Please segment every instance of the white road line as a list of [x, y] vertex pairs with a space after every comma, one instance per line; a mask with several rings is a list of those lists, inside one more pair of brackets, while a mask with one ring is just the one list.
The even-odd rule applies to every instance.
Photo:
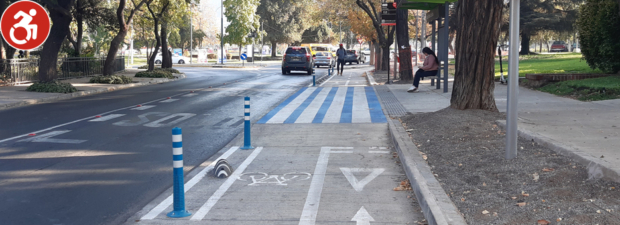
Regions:
[[352, 151], [330, 151], [330, 153], [339, 154], [350, 154], [354, 152]]
[[388, 147], [379, 147], [379, 149], [386, 150], [384, 149], [388, 149]]
[[350, 81], [351, 80], [347, 80], [344, 86], [348, 86], [348, 85]]
[[283, 108], [275, 115], [268, 121], [265, 123], [283, 123], [307, 98], [314, 92], [316, 88], [307, 88], [306, 90], [296, 97], [296, 98]]
[[88, 121], [90, 122], [101, 122], [106, 121], [120, 117], [124, 116], [126, 114], [111, 114], [109, 115], [108, 115], [98, 118], [91, 120]]
[[315, 224], [322, 192], [328, 164], [329, 156], [333, 149], [354, 149], [351, 147], [338, 148], [328, 147], [322, 147], [315, 169], [308, 193], [304, 207], [300, 219], [299, 225], [313, 225]]
[[180, 100], [178, 99], [166, 99], [166, 100], [159, 102], [162, 103], [168, 103]]
[[370, 151], [367, 153], [376, 154], [388, 154], [391, 152], [389, 151]]
[[352, 110], [352, 123], [372, 123], [371, 118], [365, 89], [362, 87], [354, 87], [353, 105]]
[[154, 106], [156, 105], [143, 105], [139, 107], [135, 107], [130, 110], [140, 110], [138, 111], [146, 110], [152, 108], [156, 107]]
[[347, 89], [348, 88], [344, 88], [340, 87], [335, 95], [332, 103], [330, 107], [327, 111], [323, 120], [322, 123], [340, 123], [340, 120], [345, 100]]
[[[1, 143], [21, 138], [29, 136], [30, 133], [40, 133], [55, 129], [61, 127], [80, 122], [86, 120], [92, 119], [95, 117], [93, 116], [88, 116], [88, 117], [76, 120], [62, 124], [59, 125], [28, 133], [1, 140], [0, 139], [0, 143]], [[109, 111], [99, 114], [100, 115], [104, 115], [119, 111], [128, 109], [135, 108], [135, 104], [131, 106], [125, 107]], [[163, 100], [163, 98], [160, 98], [155, 100], [142, 103], [141, 105], [144, 105]], [[169, 97], [174, 97], [182, 95], [183, 93], [173, 95]]]
[[192, 97], [198, 95], [197, 93], [192, 93], [188, 94], [182, 96], [184, 97]]
[[217, 202], [240, 176], [248, 166], [258, 155], [262, 151], [263, 147], [257, 147], [244, 161], [222, 185], [216, 191], [207, 201], [194, 215], [190, 220], [198, 221], [203, 219], [206, 215]]
[[322, 86], [332, 79], [332, 78], [336, 76], [334, 75], [332, 75], [332, 76], [319, 85], [320, 86]]
[[52, 143], [71, 144], [77, 144], [82, 143], [87, 141], [85, 140], [65, 139], [60, 139], [50, 138], [52, 137], [64, 134], [70, 132], [70, 130], [64, 130], [60, 131], [53, 131], [45, 134], [30, 138], [24, 139], [17, 142], [25, 142], [46, 143]]
[[[197, 174], [187, 182], [184, 186], [184, 192], [187, 192], [189, 190], [201, 180], [205, 177], [206, 174], [212, 170], [217, 162], [221, 159], [226, 159], [236, 151], [240, 148], [237, 146], [232, 147], [219, 157], [213, 161], [206, 167]], [[149, 220], [153, 219], [157, 216], [167, 208], [173, 203], [173, 195], [171, 195], [163, 201], [141, 218], [141, 220]]]
[[[349, 168], [341, 167], [340, 169], [346, 178], [352, 186], [357, 192], [361, 192], [365, 186], [378, 176], [385, 171], [385, 168]], [[366, 177], [361, 180], [358, 181], [354, 174], [352, 173], [361, 173], [359, 172], [365, 173], [369, 172], [369, 173]]]
[[332, 88], [323, 88], [323, 89], [300, 115], [295, 122], [296, 123], [311, 123], [328, 95]]

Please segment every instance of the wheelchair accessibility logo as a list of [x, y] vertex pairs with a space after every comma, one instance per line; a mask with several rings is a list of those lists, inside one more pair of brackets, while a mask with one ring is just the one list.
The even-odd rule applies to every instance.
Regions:
[[35, 2], [27, 0], [23, 0], [11, 4], [4, 12], [0, 20], [0, 30], [5, 41], [12, 47], [19, 50], [32, 50], [42, 45], [46, 40], [50, 32], [50, 19], [47, 11], [42, 6]]

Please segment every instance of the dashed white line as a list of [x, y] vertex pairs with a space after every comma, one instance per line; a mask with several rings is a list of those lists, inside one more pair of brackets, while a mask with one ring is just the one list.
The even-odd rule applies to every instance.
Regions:
[[149, 109], [155, 107], [155, 105], [144, 105], [130, 109], [133, 110], [138, 110], [140, 111]]
[[370, 151], [367, 153], [376, 154], [388, 154], [391, 152], [389, 151]]
[[111, 114], [109, 115], [108, 115], [98, 118], [91, 120], [88, 121], [92, 122], [101, 122], [106, 121], [120, 117], [124, 116], [126, 114]]
[[180, 100], [178, 99], [168, 99], [160, 102], [161, 103], [168, 103]]

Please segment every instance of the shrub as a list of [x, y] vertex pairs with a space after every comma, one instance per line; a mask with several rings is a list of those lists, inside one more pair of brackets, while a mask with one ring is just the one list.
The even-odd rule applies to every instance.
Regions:
[[153, 71], [142, 71], [135, 74], [135, 77], [139, 77], [156, 78], [167, 78], [171, 79], [175, 78], [169, 71], [158, 69], [157, 69]]
[[176, 74], [181, 73], [177, 70], [172, 68], [157, 68], [154, 70], [161, 70], [166, 71], [172, 73], [178, 73]]
[[54, 81], [52, 82], [45, 82], [47, 83], [36, 82], [34, 83], [26, 89], [27, 91], [38, 92], [62, 93], [71, 93], [79, 91], [73, 86], [69, 83], [62, 83], [58, 81]]
[[125, 84], [132, 83], [132, 79], [129, 77], [122, 75], [118, 76], [116, 75], [113, 75], [109, 76], [99, 76], [93, 77], [90, 79], [90, 83], [95, 83], [114, 84]]
[[137, 68], [139, 69], [148, 69], [148, 65], [144, 65], [139, 67]]
[[615, 0], [587, 0], [585, 5], [580, 6], [579, 16], [576, 24], [578, 30], [582, 53], [588, 64], [592, 69], [597, 68], [607, 73], [617, 73], [620, 69], [620, 43], [617, 39], [620, 35], [620, 16], [618, 12], [618, 2]]

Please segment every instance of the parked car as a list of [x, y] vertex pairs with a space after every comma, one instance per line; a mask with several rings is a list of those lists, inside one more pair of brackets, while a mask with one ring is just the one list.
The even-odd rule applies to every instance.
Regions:
[[316, 54], [314, 58], [316, 67], [319, 68], [320, 66], [324, 66], [333, 67], [335, 64], [335, 59], [329, 51], [326, 51], [322, 52], [316, 52]]
[[311, 75], [314, 67], [314, 60], [312, 56], [308, 47], [294, 46], [289, 46], [286, 50], [283, 56], [282, 67], [282, 75], [290, 74], [290, 72], [294, 70], [297, 71], [306, 71], [308, 75]]
[[366, 55], [370, 55], [370, 50], [371, 49], [367, 48], [361, 51], [361, 52]]
[[550, 52], [567, 52], [569, 51], [568, 44], [567, 44], [563, 41], [554, 41], [550, 49]]
[[[181, 56], [180, 56], [173, 54], [172, 57], [172, 63], [175, 64], [184, 64], [190, 61], [189, 57]], [[161, 64], [162, 62], [162, 56], [159, 52], [155, 59], [155, 64]]]
[[346, 52], [345, 61], [344, 59], [345, 63], [353, 64], [352, 63], [354, 62], [358, 64], [366, 62], [365, 61], [365, 57], [362, 52], [362, 54], [358, 54], [357, 51], [358, 50], [347, 50]]

